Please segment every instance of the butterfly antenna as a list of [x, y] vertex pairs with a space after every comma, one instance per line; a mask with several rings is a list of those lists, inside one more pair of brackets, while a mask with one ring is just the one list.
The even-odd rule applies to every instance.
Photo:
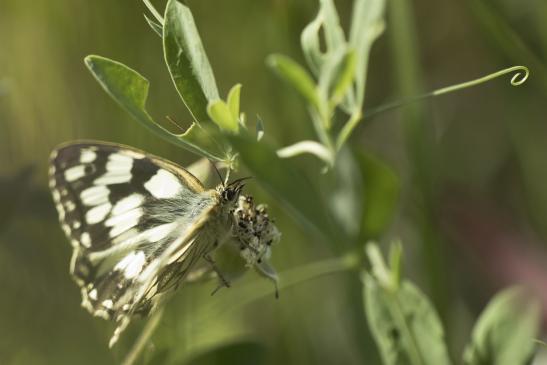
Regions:
[[219, 178], [220, 182], [224, 188], [226, 186], [225, 183], [224, 179], [223, 179], [221, 174], [219, 170], [215, 164], [215, 163], [209, 160], [209, 161], [212, 165], [216, 173]]
[[174, 120], [171, 116], [167, 115], [166, 118], [166, 119], [182, 131], [183, 133], [187, 131], [186, 130]]
[[246, 177], [240, 178], [233, 181], [229, 184], [229, 186], [236, 185], [242, 182], [243, 181], [248, 180], [253, 178], [253, 176], [248, 176]]

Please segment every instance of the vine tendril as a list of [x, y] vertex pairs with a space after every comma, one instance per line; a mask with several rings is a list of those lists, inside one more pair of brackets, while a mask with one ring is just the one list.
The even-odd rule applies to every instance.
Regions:
[[494, 79], [507, 74], [514, 73], [512, 77], [510, 82], [512, 86], [520, 86], [527, 80], [530, 73], [528, 68], [524, 66], [514, 66], [496, 72], [474, 80], [439, 89], [432, 92], [424, 95], [425, 96], [435, 96], [463, 89], [477, 85]]
[[388, 103], [372, 109], [365, 113], [364, 118], [365, 119], [369, 118], [374, 115], [403, 106], [407, 104], [422, 100], [427, 98], [441, 95], [475, 86], [502, 76], [509, 74], [514, 73], [510, 81], [512, 86], [520, 86], [528, 79], [530, 72], [526, 66], [516, 65], [473, 80], [458, 84], [442, 88], [406, 99], [394, 102]]

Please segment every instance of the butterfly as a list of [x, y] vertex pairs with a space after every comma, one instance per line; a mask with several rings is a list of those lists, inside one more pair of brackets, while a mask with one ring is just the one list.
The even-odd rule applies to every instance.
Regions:
[[206, 189], [200, 181], [188, 171], [172, 162], [128, 146], [94, 141], [83, 141], [59, 146], [50, 155], [49, 183], [62, 228], [74, 249], [70, 263], [70, 273], [80, 288], [83, 307], [95, 316], [115, 321], [117, 326], [109, 343], [111, 348], [129, 323], [133, 315], [146, 315], [157, 306], [162, 296], [198, 272], [214, 272], [225, 286], [229, 284], [217, 267], [213, 258], [216, 249], [224, 245], [238, 251], [246, 266], [256, 268], [260, 273], [276, 282], [277, 274], [267, 263], [271, 245], [279, 240], [280, 233], [263, 206], [255, 206], [252, 198], [241, 195], [245, 179], [236, 180], [228, 184], [221, 183], [216, 189]]

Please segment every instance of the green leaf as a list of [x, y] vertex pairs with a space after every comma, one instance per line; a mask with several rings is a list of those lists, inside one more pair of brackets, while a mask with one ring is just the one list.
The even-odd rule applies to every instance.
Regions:
[[323, 27], [325, 34], [325, 40], [328, 52], [333, 51], [340, 47], [344, 47], [346, 42], [345, 41], [344, 33], [340, 25], [339, 17], [335, 6], [333, 0], [320, 0], [321, 6], [321, 10], [323, 14], [324, 18], [324, 23]]
[[362, 201], [363, 213], [361, 223], [361, 241], [365, 241], [379, 238], [393, 218], [397, 207], [400, 190], [400, 182], [398, 177], [392, 169], [372, 155], [357, 150], [356, 155], [359, 165], [364, 187], [363, 202]]
[[228, 94], [227, 101], [228, 106], [230, 110], [230, 112], [234, 120], [238, 121], [239, 120], [240, 108], [240, 94], [242, 85], [240, 84], [235, 84], [231, 89]]
[[315, 19], [306, 26], [302, 32], [300, 42], [301, 40], [301, 46], [307, 63], [314, 75], [318, 78], [323, 62], [324, 55], [321, 50], [321, 46], [319, 33], [323, 23], [323, 13], [321, 8]]
[[146, 128], [160, 137], [174, 144], [213, 160], [224, 161], [228, 159], [226, 146], [211, 137], [207, 130], [194, 124], [183, 134], [178, 135], [170, 132], [155, 122], [146, 110], [146, 102], [148, 94], [149, 84], [148, 80], [134, 70], [118, 62], [99, 56], [92, 55], [85, 58], [85, 63], [93, 75], [106, 92], [125, 110], [136, 120]]
[[145, 14], [144, 15], [145, 19], [153, 31], [161, 38], [163, 37], [163, 29], [162, 25], [151, 19]]
[[[293, 161], [279, 158], [273, 148], [262, 142], [258, 143], [255, 137], [241, 135], [228, 137], [234, 148], [239, 154], [240, 159], [250, 171], [254, 177], [258, 179], [265, 188], [302, 224], [325, 239], [329, 237], [337, 237], [323, 197], [318, 192], [315, 187], [305, 176]], [[332, 240], [331, 244], [336, 245], [338, 241]]]
[[355, 75], [357, 99], [356, 108], [361, 108], [363, 103], [364, 97], [369, 55], [373, 42], [380, 36], [384, 29], [384, 16], [385, 0], [355, 0], [353, 9], [349, 41], [349, 45], [356, 51], [356, 71]]
[[[326, 55], [321, 71], [319, 83], [320, 96], [321, 100], [329, 100], [329, 107], [334, 109], [346, 96], [352, 103], [354, 100], [353, 89], [350, 88], [354, 81], [356, 56], [353, 50], [342, 47]], [[346, 108], [344, 111], [351, 112], [351, 108]]]
[[337, 65], [334, 79], [333, 80], [331, 88], [330, 97], [331, 104], [335, 105], [339, 104], [349, 91], [354, 79], [356, 66], [356, 54], [354, 50], [348, 49], [345, 54], [340, 63]]
[[[403, 281], [401, 285], [395, 285], [394, 279], [398, 276], [389, 272], [384, 263], [375, 245], [369, 245], [366, 250], [373, 265], [373, 275], [367, 273], [363, 274], [365, 312], [370, 329], [379, 349], [384, 365], [447, 365], [451, 364], [446, 348], [443, 329], [438, 316], [427, 298], [411, 282]], [[394, 262], [400, 262], [396, 258]]]
[[197, 123], [204, 123], [208, 121], [207, 107], [209, 102], [220, 99], [218, 91], [212, 70], [197, 30], [192, 14], [188, 7], [174, 0], [169, 0], [166, 7], [163, 34], [165, 59], [173, 81], [180, 96]]
[[530, 298], [523, 288], [515, 287], [503, 290], [493, 298], [481, 315], [473, 330], [471, 342], [467, 347], [464, 354], [464, 361], [466, 365], [483, 365], [487, 364], [506, 365], [524, 365], [529, 364], [536, 346], [534, 339], [538, 336], [541, 318], [540, 303], [536, 298]]
[[267, 64], [283, 79], [297, 90], [315, 109], [320, 110], [321, 106], [317, 93], [314, 81], [305, 69], [297, 63], [288, 57], [281, 55], [270, 55], [267, 59]]
[[232, 132], [237, 132], [239, 128], [238, 120], [234, 118], [232, 113], [228, 105], [224, 101], [220, 100], [213, 100], [215, 101], [210, 101], [207, 110], [209, 116], [221, 129]]

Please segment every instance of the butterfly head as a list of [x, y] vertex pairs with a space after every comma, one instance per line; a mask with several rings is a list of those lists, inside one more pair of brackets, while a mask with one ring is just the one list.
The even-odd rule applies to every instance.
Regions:
[[238, 201], [241, 192], [245, 185], [244, 181], [251, 177], [246, 177], [235, 180], [229, 184], [225, 186], [221, 186], [221, 196], [224, 203], [233, 204]]

